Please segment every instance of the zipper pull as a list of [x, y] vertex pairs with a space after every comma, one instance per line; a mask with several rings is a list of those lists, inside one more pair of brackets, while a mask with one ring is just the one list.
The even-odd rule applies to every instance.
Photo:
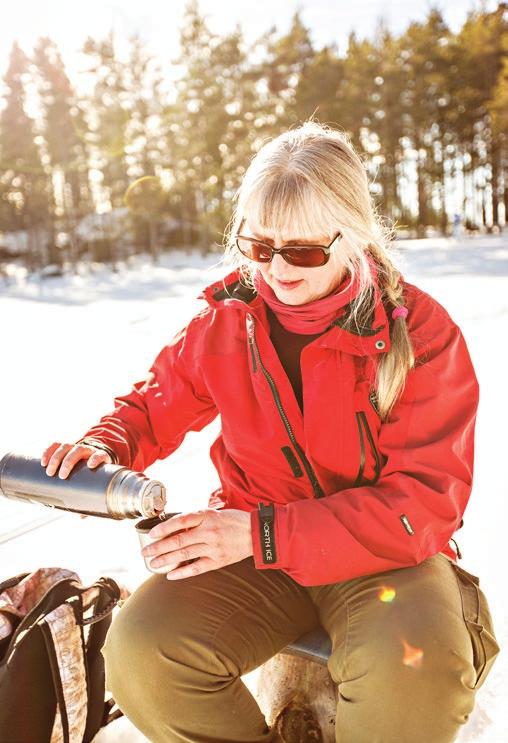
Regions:
[[257, 373], [257, 364], [255, 348], [255, 321], [251, 314], [247, 312], [246, 319], [246, 325], [247, 335], [252, 361], [252, 365], [253, 373]]
[[378, 400], [377, 393], [376, 389], [372, 389], [369, 394], [369, 400], [373, 408], [378, 415], [380, 415]]
[[254, 336], [255, 328], [255, 320], [251, 313], [247, 313], [246, 316], [246, 327], [249, 338], [253, 337]]

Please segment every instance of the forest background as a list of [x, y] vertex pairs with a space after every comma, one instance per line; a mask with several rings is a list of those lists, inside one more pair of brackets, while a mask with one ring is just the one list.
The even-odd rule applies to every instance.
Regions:
[[136, 253], [148, 251], [156, 262], [160, 251], [183, 246], [218, 250], [231, 214], [233, 197], [252, 156], [266, 140], [312, 116], [345, 131], [365, 161], [378, 210], [395, 224], [399, 237], [447, 236], [459, 227], [469, 233], [502, 231], [508, 220], [508, 3], [487, 11], [484, 4], [470, 11], [460, 29], [452, 33], [438, 7], [430, 7], [424, 21], [412, 21], [397, 35], [381, 19], [372, 38], [360, 38], [352, 31], [343, 55], [335, 44], [316, 46], [298, 11], [293, 16], [288, 32], [280, 34], [274, 26], [248, 44], [240, 26], [222, 35], [212, 32], [196, 0], [188, 1], [179, 31], [181, 52], [171, 60], [177, 75], [167, 84], [159, 61], [139, 35], [130, 36], [128, 59], [119, 59], [113, 30], [103, 38], [87, 38], [80, 50], [88, 83], [84, 94], [68, 76], [59, 48], [51, 38], [40, 37], [31, 51], [13, 43], [0, 92], [0, 264], [17, 258], [31, 272], [46, 268], [55, 273], [74, 269], [80, 261], [105, 261], [115, 266]]

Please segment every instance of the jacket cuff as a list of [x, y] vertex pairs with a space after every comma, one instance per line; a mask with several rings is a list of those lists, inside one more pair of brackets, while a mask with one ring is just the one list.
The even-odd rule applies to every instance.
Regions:
[[114, 450], [104, 443], [97, 439], [90, 437], [86, 437], [76, 442], [76, 444], [85, 444], [104, 451], [109, 455], [111, 459], [113, 464], [118, 464], [119, 460], [118, 456]]
[[251, 522], [253, 549], [253, 555], [256, 568], [261, 569], [280, 568], [281, 564], [279, 550], [280, 543], [277, 536], [277, 512], [273, 503], [266, 504], [258, 503], [258, 511], [251, 511]]

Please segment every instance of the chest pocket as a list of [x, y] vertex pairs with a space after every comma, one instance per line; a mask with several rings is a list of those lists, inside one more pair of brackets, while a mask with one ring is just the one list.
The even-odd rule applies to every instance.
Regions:
[[360, 462], [357, 476], [354, 485], [356, 487], [362, 484], [372, 484], [376, 482], [379, 477], [381, 469], [381, 457], [377, 449], [367, 416], [364, 411], [357, 411], [355, 414], [359, 440]]

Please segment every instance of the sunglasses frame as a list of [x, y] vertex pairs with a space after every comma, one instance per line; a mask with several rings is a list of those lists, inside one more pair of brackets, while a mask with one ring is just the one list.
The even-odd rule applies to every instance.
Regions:
[[[261, 240], [253, 237], [243, 235], [240, 233], [235, 234], [235, 242], [240, 253], [250, 260], [259, 263], [267, 264], [271, 262], [275, 254], [280, 254], [285, 261], [290, 265], [306, 268], [320, 267], [328, 263], [332, 246], [339, 236], [342, 238], [342, 234], [340, 230], [327, 246], [322, 245], [304, 244], [291, 243], [279, 249], [275, 248]], [[322, 263], [316, 266], [305, 266], [293, 263], [287, 259], [285, 253], [288, 249], [297, 250], [307, 250], [310, 248], [317, 248], [323, 251], [325, 259]], [[239, 239], [245, 240], [259, 244], [266, 248], [270, 251], [270, 259], [267, 261], [258, 261], [246, 255], [241, 249], [239, 245]]]

